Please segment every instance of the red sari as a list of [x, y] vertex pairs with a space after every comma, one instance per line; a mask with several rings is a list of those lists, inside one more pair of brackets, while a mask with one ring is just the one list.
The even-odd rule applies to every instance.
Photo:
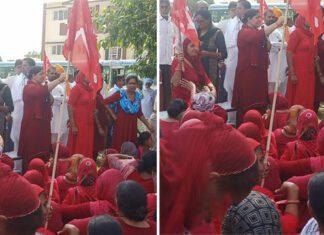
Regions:
[[98, 91], [96, 98], [96, 104], [97, 116], [99, 123], [105, 134], [105, 136], [102, 136], [99, 132], [99, 130], [94, 120], [94, 154], [96, 154], [100, 151], [104, 150], [106, 146], [106, 139], [108, 128], [108, 123], [109, 121], [106, 114], [106, 110], [105, 106], [103, 102], [104, 100], [101, 94]]
[[141, 107], [140, 107], [138, 112], [133, 114], [129, 113], [126, 113], [122, 108], [119, 102], [118, 102], [120, 98], [120, 92], [116, 92], [111, 96], [105, 99], [104, 102], [106, 104], [111, 104], [116, 102], [117, 104], [117, 111], [116, 115], [117, 119], [115, 123], [114, 124], [114, 128], [112, 138], [112, 144], [111, 148], [113, 148], [119, 151], [121, 150], [121, 146], [125, 141], [129, 141], [135, 143], [137, 142], [137, 119], [143, 116], [142, 110]]
[[48, 152], [51, 142], [51, 133], [50, 124], [52, 115], [51, 104], [48, 98], [50, 95], [47, 85], [42, 85], [30, 80], [24, 88], [23, 93], [24, 108], [24, 112], [21, 127], [20, 138], [18, 150], [18, 156], [22, 157], [23, 161], [23, 172], [25, 172], [27, 168], [28, 163], [33, 159], [35, 155], [41, 152]]
[[314, 63], [315, 50], [313, 34], [308, 30], [305, 29], [304, 26], [305, 19], [303, 17], [299, 16], [296, 21], [295, 25], [296, 29], [290, 36], [288, 44], [287, 51], [293, 53], [293, 64], [298, 82], [296, 85], [293, 85], [290, 77], [288, 78], [287, 93], [286, 95], [290, 106], [297, 104], [301, 105], [309, 109], [313, 109], [314, 101], [314, 88], [315, 84]]
[[[320, 79], [317, 73], [316, 72], [315, 93], [315, 102], [317, 103], [323, 101], [324, 101], [324, 86], [322, 83], [321, 85]], [[324, 73], [324, 34], [323, 34], [319, 37], [317, 47], [317, 53], [319, 57], [320, 58], [319, 63], [321, 70], [322, 73]], [[316, 106], [315, 109], [317, 108]], [[316, 109], [315, 111], [317, 111]]]
[[161, 119], [160, 120], [160, 126], [161, 138], [166, 139], [168, 139], [171, 134], [173, 131], [178, 129], [180, 125], [179, 122], [180, 121], [165, 121]]
[[80, 73], [76, 77], [77, 82], [76, 86], [72, 88], [68, 103], [72, 109], [74, 117], [75, 124], [78, 130], [77, 135], [73, 135], [71, 127], [69, 130], [68, 145], [70, 154], [81, 154], [86, 157], [93, 158], [93, 139], [94, 135], [93, 126], [93, 114], [95, 102], [91, 88], [84, 85], [81, 80], [81, 76], [84, 76]]
[[148, 220], [147, 221], [149, 225], [149, 227], [147, 228], [142, 228], [131, 226], [125, 223], [124, 220], [119, 217], [118, 217], [116, 218], [115, 218], [120, 224], [122, 228], [123, 234], [124, 235], [153, 235], [157, 234], [156, 229], [156, 223], [152, 221]]
[[[301, 113], [298, 118], [297, 126], [297, 130], [298, 140], [288, 143], [284, 153], [281, 158], [283, 160], [296, 160], [318, 156], [319, 152], [317, 148], [317, 137], [319, 129], [318, 128], [318, 121], [316, 113], [311, 110], [307, 109]], [[309, 135], [307, 138], [302, 135]]]
[[232, 106], [237, 109], [237, 127], [242, 123], [243, 116], [245, 112], [251, 109], [257, 109], [262, 112], [265, 112], [267, 106], [268, 86], [268, 63], [269, 65], [268, 51], [266, 43], [266, 36], [263, 29], [260, 30], [248, 27], [247, 25], [243, 25], [242, 29], [238, 32], [238, 39], [237, 43], [238, 47], [238, 62], [236, 70], [233, 93]]
[[[184, 70], [182, 73], [182, 79], [193, 82], [196, 86], [197, 89], [200, 90], [205, 86], [212, 83], [211, 82], [207, 75], [201, 62], [201, 60], [200, 56], [190, 57], [187, 52], [187, 47], [190, 43], [191, 41], [189, 39], [185, 39], [183, 43], [183, 51], [185, 60], [186, 60], [190, 62], [192, 66], [190, 66], [187, 62], [183, 62]], [[191, 92], [187, 89], [180, 86], [172, 86], [172, 99], [178, 98], [182, 99], [190, 108], [191, 98]], [[177, 58], [175, 58], [172, 63], [172, 77], [176, 71], [176, 67], [178, 66], [179, 62]]]

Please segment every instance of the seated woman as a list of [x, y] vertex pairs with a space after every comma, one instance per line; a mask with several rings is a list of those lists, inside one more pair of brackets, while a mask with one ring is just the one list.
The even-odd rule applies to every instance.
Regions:
[[281, 160], [287, 160], [285, 161], [314, 157], [319, 155], [316, 144], [316, 141], [319, 129], [318, 128], [318, 121], [316, 113], [312, 110], [306, 109], [299, 115], [298, 119], [297, 128], [297, 132], [298, 140], [288, 143], [284, 152], [282, 156], [281, 155]]
[[139, 162], [126, 155], [117, 154], [109, 155], [108, 159], [110, 167], [117, 169], [121, 172], [126, 180], [133, 180], [137, 182], [145, 189], [147, 193], [152, 193], [156, 192], [155, 186], [156, 182], [152, 175], [156, 172], [156, 151], [148, 151], [142, 158]]
[[73, 205], [78, 204], [84, 202], [94, 201], [97, 199], [96, 194], [96, 187], [97, 171], [96, 164], [92, 159], [86, 158], [81, 161], [79, 167], [78, 166], [77, 181], [77, 186], [68, 189], [68, 192], [63, 202], [63, 204]]
[[171, 132], [179, 128], [179, 121], [182, 117], [182, 116], [187, 109], [188, 107], [186, 103], [181, 99], [177, 98], [178, 99], [171, 100], [167, 107], [167, 111], [168, 117], [164, 118], [160, 118], [160, 128], [161, 138], [166, 139], [167, 139]]
[[150, 132], [145, 131], [140, 133], [138, 139], [138, 143], [139, 159], [141, 159], [144, 154], [150, 150], [153, 146], [153, 141], [152, 136]]
[[[39, 158], [35, 158], [31, 160], [28, 166], [28, 170], [35, 170], [39, 171], [42, 175], [44, 183], [44, 188], [47, 194], [48, 192], [49, 194], [51, 182], [51, 177], [48, 176], [48, 172], [45, 164], [43, 160]], [[52, 200], [58, 203], [60, 202], [60, 198], [58, 185], [56, 179], [54, 181], [53, 193]]]
[[69, 160], [69, 167], [67, 171], [64, 175], [61, 175], [56, 178], [58, 184], [60, 196], [61, 201], [63, 201], [67, 193], [69, 188], [73, 188], [73, 187], [77, 186], [77, 170], [80, 163], [85, 157], [83, 155], [79, 154], [73, 154]]
[[[59, 143], [58, 159], [57, 162], [55, 177], [56, 178], [59, 176], [64, 175], [67, 171], [69, 167], [70, 163], [70, 153], [68, 147], [61, 143]], [[57, 143], [53, 143], [50, 150], [50, 154], [51, 154], [49, 162], [47, 163], [48, 171], [49, 175], [52, 176], [53, 166], [53, 160], [55, 155], [56, 147]]]
[[[283, 128], [288, 120], [289, 116], [289, 110], [288, 101], [286, 97], [284, 96], [279, 92], [278, 91], [276, 105], [275, 109], [275, 113], [273, 125], [273, 130], [277, 129], [278, 128]], [[270, 106], [266, 113], [266, 117], [264, 121], [264, 124], [267, 129], [269, 128], [271, 115], [271, 111], [274, 97], [274, 93], [270, 93], [268, 96], [270, 104]]]
[[203, 67], [199, 53], [199, 50], [188, 38], [183, 41], [183, 54], [179, 54], [172, 62], [172, 76], [171, 80], [172, 86], [172, 99], [180, 98], [189, 106], [193, 95], [201, 91], [207, 91], [211, 92], [216, 98], [216, 91], [214, 86], [208, 77]]
[[[253, 109], [245, 113], [243, 118], [243, 122], [252, 122], [256, 124], [260, 129], [261, 139], [261, 143], [264, 150], [266, 149], [266, 145], [269, 131], [265, 128], [261, 115], [257, 110], [253, 110]], [[277, 152], [277, 148], [275, 140], [273, 133], [269, 133], [271, 134], [271, 138], [269, 154], [271, 156], [274, 158], [278, 158]]]

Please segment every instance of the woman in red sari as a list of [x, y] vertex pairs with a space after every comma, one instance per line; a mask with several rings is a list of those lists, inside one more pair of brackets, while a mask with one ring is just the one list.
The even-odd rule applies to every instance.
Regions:
[[282, 26], [283, 21], [283, 17], [280, 17], [274, 24], [262, 29], [258, 29], [261, 25], [261, 21], [259, 11], [254, 9], [249, 9], [242, 20], [244, 24], [238, 35], [237, 43], [238, 47], [238, 61], [235, 78], [232, 103], [232, 107], [237, 108], [237, 121], [236, 125], [239, 126], [242, 122], [243, 116], [245, 112], [251, 109], [256, 109], [263, 113], [266, 111], [268, 90], [268, 68], [269, 60], [268, 56], [267, 37], [269, 35], [277, 28]]
[[44, 80], [44, 75], [42, 67], [37, 66], [32, 68], [28, 76], [29, 80], [23, 90], [24, 112], [21, 127], [20, 138], [18, 152], [18, 156], [22, 157], [23, 161], [23, 172], [25, 172], [29, 163], [37, 153], [49, 151], [48, 150], [51, 144], [51, 135], [50, 124], [52, 116], [50, 93], [57, 85], [64, 81], [64, 77], [62, 76], [58, 79], [52, 82], [49, 82], [43, 86]]
[[313, 109], [314, 101], [314, 88], [315, 84], [314, 63], [315, 51], [313, 34], [310, 30], [310, 26], [305, 20], [305, 18], [299, 15], [295, 23], [296, 29], [291, 35], [288, 43], [287, 52], [287, 59], [289, 71], [289, 76], [287, 88], [287, 98], [289, 102], [289, 106], [296, 104], [302, 105], [306, 108]]
[[145, 118], [142, 112], [141, 107], [141, 96], [140, 92], [136, 91], [138, 81], [138, 77], [134, 74], [131, 74], [126, 77], [126, 85], [127, 89], [118, 91], [111, 96], [105, 99], [104, 102], [106, 104], [111, 104], [117, 102], [117, 108], [116, 121], [114, 127], [112, 138], [112, 146], [110, 146], [120, 152], [121, 146], [123, 142], [128, 141], [135, 143], [137, 142], [137, 119], [140, 119], [148, 128], [151, 132], [155, 132], [150, 124]]
[[316, 72], [315, 91], [315, 99], [314, 108], [315, 112], [317, 112], [320, 104], [320, 102], [324, 101], [324, 55], [324, 34], [322, 34], [318, 39], [317, 48], [318, 60], [317, 58], [316, 64], [316, 68], [317, 74]]
[[68, 146], [71, 154], [75, 154], [79, 153], [89, 158], [93, 158], [93, 152], [94, 122], [94, 118], [93, 114], [95, 106], [95, 102], [92, 89], [89, 85], [89, 82], [85, 76], [85, 75], [79, 72], [76, 77], [76, 86], [72, 89], [69, 97], [68, 106], [70, 125], [69, 135], [68, 140]]
[[192, 96], [196, 93], [203, 90], [211, 92], [216, 97], [216, 92], [215, 88], [205, 72], [199, 53], [199, 50], [188, 38], [183, 41], [183, 54], [179, 54], [172, 62], [172, 76], [171, 80], [172, 86], [172, 99], [178, 98], [182, 99], [186, 103], [189, 108]]
[[297, 130], [298, 140], [293, 141], [288, 143], [284, 152], [282, 156], [281, 155], [281, 160], [285, 160], [287, 161], [292, 160], [296, 160], [306, 158], [315, 157], [319, 155], [317, 148], [317, 142], [316, 144], [317, 136], [319, 131], [318, 126], [318, 121], [316, 113], [311, 110], [307, 109], [301, 113], [298, 119]]
[[87, 159], [82, 160], [78, 168], [77, 179], [78, 186], [71, 188], [68, 189], [68, 192], [63, 202], [63, 204], [73, 205], [85, 202], [94, 201], [98, 200], [97, 199], [96, 194], [96, 186], [97, 172], [96, 163], [91, 159], [85, 158]]

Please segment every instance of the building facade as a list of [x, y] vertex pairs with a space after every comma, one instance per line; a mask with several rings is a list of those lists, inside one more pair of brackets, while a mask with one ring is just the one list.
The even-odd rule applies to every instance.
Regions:
[[[67, 37], [68, 23], [69, 14], [72, 7], [73, 1], [69, 0], [69, 1], [60, 0], [54, 1], [53, 0], [44, 4], [43, 11], [43, 24], [42, 47], [43, 52], [45, 50], [49, 60], [65, 60], [63, 54], [62, 56], [64, 43]], [[135, 55], [133, 50], [128, 48], [113, 47], [106, 50], [101, 48], [99, 52], [102, 60], [134, 59]], [[101, 12], [106, 8], [111, 6], [110, 0], [88, 0], [91, 13], [97, 14]], [[98, 41], [104, 38], [106, 35], [96, 31], [97, 39]]]

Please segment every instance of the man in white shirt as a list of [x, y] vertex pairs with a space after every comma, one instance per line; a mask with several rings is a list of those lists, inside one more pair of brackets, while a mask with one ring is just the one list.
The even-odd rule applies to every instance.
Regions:
[[23, 91], [24, 87], [27, 83], [27, 77], [32, 67], [35, 66], [35, 61], [31, 58], [24, 58], [23, 61], [22, 67], [23, 72], [15, 78], [11, 88], [12, 97], [14, 105], [14, 110], [11, 115], [13, 120], [12, 121], [12, 128], [10, 137], [14, 143], [14, 151], [17, 152], [18, 150], [20, 134], [21, 124], [23, 116], [23, 109], [24, 105], [23, 100]]
[[231, 1], [228, 6], [228, 12], [229, 18], [225, 19], [222, 20], [218, 22], [215, 26], [220, 29], [223, 33], [225, 36], [226, 30], [228, 26], [229, 21], [234, 18], [237, 14], [237, 2]]
[[161, 80], [163, 88], [163, 103], [165, 110], [171, 98], [171, 69], [173, 50], [172, 42], [174, 34], [173, 25], [169, 16], [170, 10], [170, 0], [160, 0], [160, 13], [161, 15], [159, 21], [160, 21], [159, 42], [159, 51], [160, 49], [159, 58], [159, 63], [160, 71], [162, 76]]
[[[247, 10], [251, 9], [251, 5], [249, 1], [245, 0], [240, 0], [237, 4], [237, 16], [229, 20], [226, 30], [225, 37], [225, 41], [227, 49], [228, 56], [225, 62], [226, 66], [226, 71], [224, 83], [224, 87], [227, 92], [227, 101], [231, 105], [232, 100], [234, 84], [236, 68], [237, 67], [238, 57], [237, 36], [243, 24], [241, 20]], [[228, 123], [236, 123], [236, 112], [230, 112], [228, 115]]]
[[144, 89], [142, 90], [143, 96], [142, 100], [141, 101], [141, 105], [143, 114], [146, 119], [149, 119], [153, 111], [153, 107], [156, 94], [156, 90], [153, 90], [151, 87], [153, 83], [153, 79], [149, 78], [144, 78]]
[[[283, 26], [273, 31], [268, 37], [271, 47], [269, 55], [270, 63], [268, 70], [268, 92], [270, 93], [274, 92], [275, 84], [277, 78], [278, 60], [278, 56], [281, 46], [281, 44], [284, 39], [284, 31]], [[286, 52], [287, 42], [285, 42], [282, 54], [282, 58], [280, 66], [279, 77], [279, 90], [284, 96], [286, 92], [287, 79], [285, 71], [286, 71], [287, 65]], [[272, 10], [267, 10], [264, 15], [265, 23], [265, 27], [266, 27], [276, 22], [277, 18]]]
[[[53, 104], [52, 105], [52, 110], [53, 116], [51, 122], [51, 140], [54, 144], [57, 140], [59, 128], [60, 109], [63, 101], [66, 90], [65, 83], [62, 83], [57, 86], [52, 90], [51, 94], [54, 100]], [[63, 144], [67, 145], [68, 128], [67, 124], [68, 118], [67, 104], [65, 103], [65, 105], [63, 111], [63, 117], [61, 127], [61, 133], [60, 140]], [[61, 74], [65, 73], [64, 72], [64, 68], [60, 65], [56, 65], [53, 67], [48, 68], [47, 73], [48, 80], [51, 82], [59, 78]], [[66, 103], [68, 98], [69, 97], [66, 97]]]

